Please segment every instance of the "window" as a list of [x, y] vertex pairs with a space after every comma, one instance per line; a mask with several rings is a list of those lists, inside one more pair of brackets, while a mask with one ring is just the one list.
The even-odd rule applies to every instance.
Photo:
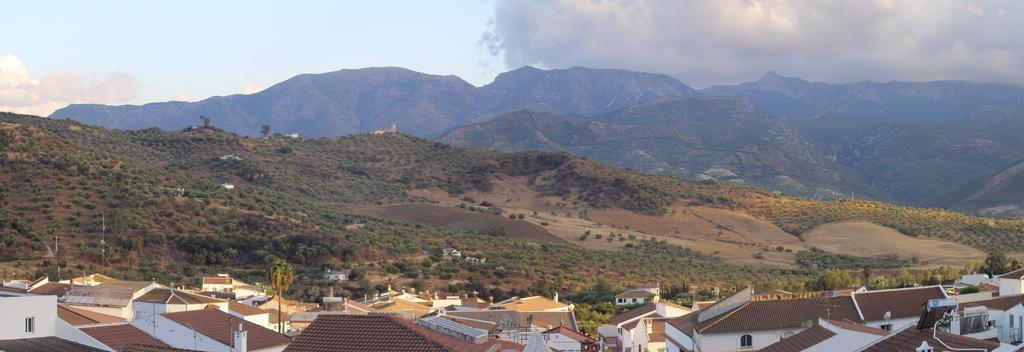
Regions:
[[25, 332], [28, 333], [34, 333], [34, 317], [29, 317], [25, 319]]
[[885, 325], [881, 325], [880, 328], [885, 331], [892, 331], [892, 324], [883, 324]]
[[748, 348], [752, 347], [752, 336], [750, 335], [742, 335], [740, 339], [740, 347], [743, 348]]

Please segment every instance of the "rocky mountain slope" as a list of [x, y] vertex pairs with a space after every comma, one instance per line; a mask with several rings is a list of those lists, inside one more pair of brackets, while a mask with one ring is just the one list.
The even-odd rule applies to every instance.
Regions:
[[1015, 85], [961, 81], [909, 82], [857, 82], [836, 84], [819, 82], [811, 82], [798, 78], [782, 76], [769, 71], [756, 81], [726, 86], [712, 86], [699, 91], [703, 95], [745, 96], [751, 100], [754, 104], [770, 113], [789, 118], [802, 118], [825, 114], [832, 114], [894, 122], [926, 122], [939, 123], [960, 121], [965, 119], [982, 106], [999, 106], [1024, 107], [1024, 88]]
[[387, 67], [336, 71], [328, 73], [299, 75], [254, 94], [213, 97], [197, 102], [169, 102], [134, 105], [111, 106], [91, 104], [76, 104], [56, 111], [49, 117], [74, 119], [87, 123], [122, 129], [140, 129], [150, 127], [177, 129], [198, 124], [198, 115], [206, 115], [219, 127], [241, 134], [257, 135], [262, 125], [269, 125], [273, 131], [311, 136], [337, 136], [386, 128], [394, 123], [404, 132], [422, 136], [433, 136], [455, 126], [488, 118], [502, 112], [522, 108], [561, 113], [586, 114], [601, 113], [621, 108], [652, 97], [671, 95], [695, 95], [694, 90], [670, 76], [618, 70], [575, 68], [563, 70], [543, 70], [527, 67], [501, 74], [491, 84], [477, 88], [455, 76], [430, 75], [400, 68]]
[[566, 151], [614, 165], [648, 173], [666, 174], [695, 179], [710, 179], [751, 184], [808, 196], [832, 198], [851, 192], [872, 196], [854, 172], [824, 157], [781, 121], [759, 110], [743, 98], [729, 97], [655, 98], [612, 113], [591, 118], [534, 112], [526, 110], [506, 114], [487, 122], [455, 128], [439, 138], [444, 142], [456, 145], [505, 150], [529, 150]]

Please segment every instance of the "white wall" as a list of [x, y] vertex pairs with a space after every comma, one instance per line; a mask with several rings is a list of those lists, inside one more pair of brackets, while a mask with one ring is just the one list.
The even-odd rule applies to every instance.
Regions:
[[133, 313], [130, 305], [126, 307], [109, 307], [103, 306], [81, 305], [77, 305], [71, 304], [76, 308], [82, 309], [90, 311], [122, 318], [128, 320], [132, 319]]
[[892, 326], [891, 331], [896, 331], [908, 325], [912, 324], [916, 324], [920, 319], [919, 317], [905, 317], [903, 318], [899, 318], [891, 319], [887, 321], [884, 320], [868, 321], [863, 324], [870, 327], [881, 328], [882, 325], [891, 324]]
[[562, 334], [558, 333], [549, 333], [544, 335], [547, 340], [547, 343], [550, 348], [563, 352], [572, 352], [581, 351], [581, 344], [577, 341]]
[[700, 334], [698, 338], [699, 350], [703, 352], [728, 351], [734, 351], [741, 350], [740, 345], [740, 339], [743, 334], [752, 335], [753, 347], [743, 349], [757, 350], [780, 341], [783, 336], [789, 336], [801, 332], [804, 328], [794, 328], [796, 329], [780, 330], [755, 331], [740, 333], [732, 333]]
[[[57, 318], [57, 296], [20, 296], [16, 297], [0, 296], [0, 340], [55, 336], [55, 322]], [[34, 331], [30, 333], [25, 331], [25, 319], [34, 316]]]
[[[666, 351], [671, 352], [680, 352], [680, 347], [693, 352], [693, 340], [687, 335], [672, 325], [668, 323], [665, 328], [665, 333], [667, 337]], [[670, 341], [676, 341], [684, 346], [676, 346]]]
[[1004, 296], [1018, 294], [1022, 293], [1022, 280], [1003, 278], [999, 278], [999, 295]]
[[175, 348], [197, 350], [212, 352], [230, 352], [230, 347], [204, 335], [195, 332], [187, 327], [177, 323], [160, 315], [156, 315], [151, 319], [139, 319], [131, 321], [132, 325]]

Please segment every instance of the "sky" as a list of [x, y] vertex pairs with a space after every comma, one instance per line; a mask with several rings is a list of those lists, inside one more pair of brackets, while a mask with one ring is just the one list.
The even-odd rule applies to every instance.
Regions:
[[626, 69], [670, 74], [695, 87], [750, 81], [767, 71], [825, 82], [959, 79], [1024, 84], [1024, 1], [918, 0], [691, 0], [584, 0], [288, 1], [69, 1], [8, 1], [0, 15], [0, 110], [46, 115], [70, 103], [136, 104], [170, 100], [193, 101], [216, 95], [250, 94], [295, 75], [376, 66], [398, 66], [433, 74], [454, 74], [476, 85], [488, 84], [498, 73], [527, 64], [549, 69], [576, 66]]

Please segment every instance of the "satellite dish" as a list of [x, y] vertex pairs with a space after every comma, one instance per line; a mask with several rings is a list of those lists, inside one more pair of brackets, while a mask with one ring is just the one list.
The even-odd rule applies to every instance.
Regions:
[[883, 319], [887, 321], [891, 319], [891, 311], [886, 311], [883, 317]]

